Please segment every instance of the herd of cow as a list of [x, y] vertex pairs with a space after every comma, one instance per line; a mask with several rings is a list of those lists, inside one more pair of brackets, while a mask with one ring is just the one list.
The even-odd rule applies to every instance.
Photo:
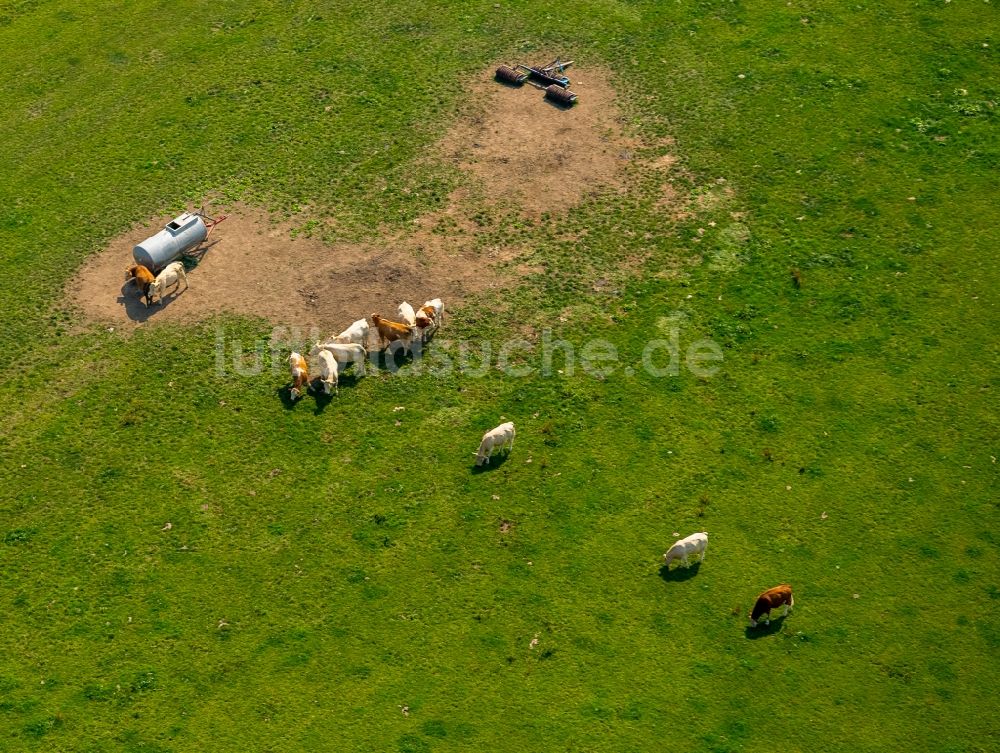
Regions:
[[[765, 626], [770, 624], [770, 611], [784, 605], [782, 616], [787, 615], [789, 610], [794, 606], [794, 602], [791, 585], [783, 584], [767, 590], [759, 595], [749, 616], [751, 627], [756, 627], [762, 615], [765, 619]], [[679, 560], [683, 566], [688, 567], [690, 555], [697, 555], [699, 563], [703, 561], [707, 550], [708, 536], [707, 532], [698, 532], [690, 535], [674, 543], [664, 555], [664, 567], [668, 568], [673, 561]]]
[[[374, 339], [367, 319], [361, 318], [326, 342], [316, 342], [309, 353], [318, 359], [319, 369], [318, 379], [325, 394], [338, 390], [339, 372], [347, 365], [354, 364], [356, 374], [365, 375], [365, 365], [371, 345], [383, 350], [395, 343], [412, 353], [415, 343], [424, 344], [431, 338], [440, 326], [445, 310], [440, 297], [426, 302], [417, 312], [405, 301], [398, 306], [399, 321], [392, 321], [375, 313], [370, 316], [375, 328]], [[125, 281], [133, 280], [149, 307], [155, 297], [162, 301], [164, 291], [173, 285], [178, 292], [181, 280], [188, 287], [183, 262], [170, 263], [156, 277], [144, 266], [137, 264], [127, 267]], [[749, 616], [751, 626], [755, 628], [762, 616], [768, 626], [771, 610], [783, 606], [785, 616], [794, 605], [791, 586], [783, 584], [760, 593]], [[514, 422], [507, 422], [485, 432], [476, 453], [476, 466], [488, 464], [495, 450], [512, 450], [515, 433]], [[685, 568], [691, 555], [697, 555], [699, 563], [704, 560], [708, 539], [707, 533], [699, 532], [678, 540], [664, 553], [665, 568], [678, 559]], [[305, 358], [297, 351], [288, 356], [292, 382], [289, 392], [293, 400], [299, 399], [309, 381], [309, 369]]]
[[[354, 364], [356, 374], [364, 377], [368, 352], [373, 343], [378, 350], [383, 350], [395, 343], [406, 351], [413, 351], [415, 343], [424, 344], [431, 338], [440, 326], [444, 311], [443, 303], [439, 297], [426, 302], [417, 311], [405, 300], [397, 309], [401, 322], [389, 320], [375, 313], [370, 316], [375, 327], [374, 336], [367, 320], [363, 318], [356, 321], [339, 334], [332, 337], [326, 342], [316, 342], [310, 351], [310, 355], [319, 359], [319, 380], [325, 395], [337, 390], [340, 370], [347, 365]], [[310, 383], [308, 364], [300, 353], [292, 351], [288, 359], [292, 382], [289, 393], [294, 401], [300, 398], [306, 385]]]
[[[320, 379], [326, 394], [337, 387], [340, 364], [354, 362], [362, 375], [367, 354], [365, 347], [369, 340], [370, 328], [366, 319], [360, 319], [326, 343], [316, 342], [309, 354], [319, 357]], [[444, 306], [438, 298], [427, 302], [416, 314], [408, 302], [403, 302], [398, 309], [402, 323], [387, 320], [374, 313], [371, 318], [376, 327], [378, 347], [384, 348], [397, 341], [410, 348], [414, 341], [425, 342], [438, 329]], [[783, 583], [760, 594], [749, 616], [751, 626], [756, 627], [759, 620], [764, 617], [766, 626], [770, 624], [770, 611], [784, 605], [783, 617], [794, 605], [791, 586]], [[501, 450], [511, 451], [516, 433], [513, 422], [508, 421], [486, 432], [482, 437], [476, 455], [476, 466], [488, 464], [494, 451]], [[664, 554], [665, 568], [678, 559], [685, 568], [691, 555], [697, 555], [702, 562], [707, 549], [708, 537], [707, 532], [699, 532], [678, 541]], [[309, 379], [308, 364], [301, 354], [293, 351], [289, 358], [292, 379], [291, 394], [294, 400], [298, 398]]]

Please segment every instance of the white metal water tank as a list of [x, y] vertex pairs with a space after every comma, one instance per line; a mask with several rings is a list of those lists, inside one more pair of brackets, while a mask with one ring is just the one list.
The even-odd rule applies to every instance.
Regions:
[[201, 216], [197, 214], [185, 212], [168, 223], [162, 231], [134, 246], [133, 257], [136, 263], [144, 266], [156, 274], [186, 251], [197, 245], [207, 238], [208, 230]]

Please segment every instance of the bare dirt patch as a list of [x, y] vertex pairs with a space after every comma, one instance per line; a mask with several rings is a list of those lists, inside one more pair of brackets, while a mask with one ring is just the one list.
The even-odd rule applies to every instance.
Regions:
[[530, 85], [512, 87], [493, 81], [493, 69], [483, 72], [472, 86], [470, 99], [476, 109], [454, 126], [441, 142], [442, 154], [464, 171], [472, 175], [485, 191], [487, 202], [515, 201], [529, 214], [565, 211], [601, 187], [621, 187], [621, 172], [629, 158], [629, 143], [623, 135], [622, 120], [613, 89], [606, 74], [598, 68], [570, 68], [571, 89], [580, 95], [578, 103], [570, 108], [562, 108], [543, 99], [544, 92]]
[[447, 242], [420, 231], [404, 239], [392, 238], [378, 244], [327, 244], [317, 239], [293, 235], [293, 225], [273, 222], [264, 210], [238, 206], [217, 229], [211, 240], [217, 241], [188, 274], [190, 288], [167, 294], [163, 302], [146, 308], [133, 283], [123, 283], [124, 269], [131, 261], [132, 246], [161, 229], [171, 217], [163, 217], [115, 239], [105, 251], [91, 257], [74, 278], [66, 295], [86, 320], [130, 328], [151, 321], [191, 323], [217, 314], [228, 313], [261, 317], [280, 325], [319, 328], [325, 333], [338, 332], [354, 320], [378, 312], [393, 318], [396, 305], [404, 299], [416, 305], [437, 296], [452, 304], [473, 293], [510, 283], [514, 277], [489, 266], [517, 255], [513, 248], [485, 259], [466, 242]]
[[[281, 326], [318, 327], [324, 334], [338, 332], [355, 319], [377, 312], [392, 317], [402, 299], [415, 305], [439, 296], [451, 307], [470, 295], [509, 286], [523, 276], [539, 273], [542, 267], [519, 260], [527, 250], [513, 245], [484, 245], [482, 218], [472, 219], [485, 203], [529, 215], [564, 213], [598, 190], [625, 190], [625, 172], [636, 144], [625, 137], [614, 93], [607, 76], [598, 69], [573, 69], [573, 88], [580, 96], [579, 104], [566, 110], [546, 102], [542, 91], [527, 85], [516, 89], [493, 81], [493, 69], [482, 73], [465, 112], [429, 156], [454, 162], [467, 176], [466, 182], [451, 194], [447, 208], [419, 218], [409, 230], [362, 244], [330, 244], [295, 233], [294, 224], [275, 222], [263, 209], [235, 206], [211, 238], [216, 242], [189, 273], [190, 287], [146, 309], [132, 283], [123, 284], [123, 273], [135, 244], [159, 231], [172, 216], [159, 217], [116, 238], [104, 251], [88, 258], [66, 290], [66, 298], [86, 322], [98, 322], [128, 329], [153, 321], [191, 323], [222, 313], [261, 317]], [[661, 171], [671, 171], [675, 162], [667, 155], [652, 166]], [[679, 198], [665, 185], [664, 203], [677, 203]]]

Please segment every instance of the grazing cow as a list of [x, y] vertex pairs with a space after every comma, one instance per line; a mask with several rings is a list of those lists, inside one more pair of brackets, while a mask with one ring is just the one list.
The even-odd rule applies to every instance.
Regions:
[[337, 391], [339, 395], [338, 380], [338, 365], [336, 360], [331, 352], [322, 348], [317, 354], [319, 361], [319, 375], [324, 387], [325, 394], [329, 395], [333, 389]]
[[289, 357], [288, 361], [290, 367], [293, 384], [290, 390], [291, 398], [295, 400], [301, 397], [303, 387], [308, 381], [308, 366], [304, 358], [298, 352], [292, 352]]
[[789, 610], [794, 606], [794, 602], [791, 585], [783, 584], [769, 589], [758, 596], [750, 616], [750, 627], [756, 627], [761, 616], [765, 616], [765, 625], [769, 625], [770, 611], [784, 604], [783, 616], [787, 615]]
[[380, 345], [383, 349], [388, 346], [391, 342], [398, 341], [402, 342], [405, 347], [409, 348], [412, 338], [412, 332], [408, 325], [388, 320], [383, 318], [378, 313], [373, 313], [371, 318], [379, 334]]
[[147, 308], [151, 302], [150, 287], [156, 278], [145, 265], [135, 264], [126, 268], [125, 275], [125, 281], [134, 280], [136, 287], [144, 297]]
[[491, 455], [495, 449], [507, 448], [508, 452], [512, 449], [516, 431], [513, 422], [506, 422], [486, 432], [483, 436], [478, 450], [476, 454], [476, 466], [481, 466], [489, 463]]
[[367, 348], [370, 329], [367, 320], [363, 318], [354, 322], [346, 329], [338, 335], [331, 339], [331, 342], [338, 343], [353, 343]]
[[398, 314], [403, 323], [412, 328], [415, 324], [415, 314], [412, 306], [408, 302], [404, 301], [398, 306]]
[[310, 355], [316, 356], [322, 351], [328, 351], [340, 365], [353, 363], [359, 376], [365, 376], [365, 363], [368, 353], [364, 347], [355, 343], [316, 342], [310, 351]]
[[183, 281], [186, 289], [188, 284], [183, 262], [177, 261], [166, 266], [156, 277], [154, 281], [150, 284], [147, 294], [149, 301], [152, 302], [154, 297], [159, 298], [162, 304], [163, 296], [163, 291], [170, 286], [175, 286], [174, 296], [179, 292], [180, 281]]
[[665, 567], [669, 568], [670, 563], [675, 560], [680, 559], [682, 565], [686, 568], [689, 564], [689, 555], [695, 554], [699, 555], [698, 563], [703, 562], [707, 548], [708, 536], [706, 532], [700, 532], [688, 536], [675, 542], [664, 555]]
[[422, 342], [426, 342], [436, 331], [439, 327], [443, 316], [443, 304], [441, 299], [437, 298], [425, 303], [416, 314], [414, 332]]

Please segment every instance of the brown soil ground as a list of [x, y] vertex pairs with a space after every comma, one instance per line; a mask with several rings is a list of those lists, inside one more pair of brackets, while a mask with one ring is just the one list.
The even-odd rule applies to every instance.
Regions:
[[474, 101], [484, 101], [486, 106], [455, 125], [440, 145], [446, 158], [474, 177], [484, 190], [488, 201], [510, 200], [518, 203], [526, 214], [566, 211], [595, 190], [620, 185], [622, 168], [629, 157], [630, 142], [624, 138], [614, 90], [604, 73], [596, 69], [574, 68], [569, 72], [572, 82], [570, 89], [580, 95], [577, 104], [567, 110], [544, 99], [544, 92], [530, 85], [515, 88], [493, 81], [493, 70], [484, 72], [474, 87]]
[[375, 312], [394, 319], [398, 302], [407, 299], [416, 307], [434, 296], [453, 301], [505, 281], [498, 272], [479, 274], [481, 262], [455, 249], [453, 253], [440, 249], [423, 255], [421, 246], [411, 243], [391, 243], [384, 247], [348, 244], [328, 245], [316, 239], [292, 236], [292, 225], [273, 223], [265, 211], [238, 206], [213, 234], [210, 246], [197, 266], [188, 272], [189, 288], [167, 293], [163, 301], [147, 308], [133, 283], [123, 283], [125, 267], [131, 263], [131, 247], [161, 228], [171, 217], [164, 217], [115, 240], [105, 251], [90, 258], [72, 282], [70, 296], [85, 319], [130, 328], [148, 321], [193, 322], [215, 314], [232, 313], [262, 317], [282, 326], [319, 327], [323, 333], [337, 333], [352, 321]]
[[[523, 250], [511, 247], [478, 248], [475, 240], [480, 228], [468, 218], [478, 207], [479, 194], [490, 204], [515, 204], [527, 214], [565, 212], [598, 188], [620, 188], [631, 145], [623, 136], [614, 93], [605, 75], [594, 69], [576, 69], [572, 78], [580, 103], [568, 110], [547, 103], [541, 91], [529, 86], [512, 88], [493, 81], [490, 69], [476, 86], [475, 111], [460, 119], [431, 156], [452, 161], [466, 173], [469, 185], [455, 190], [446, 209], [419, 219], [410, 233], [365, 244], [329, 244], [292, 234], [292, 225], [276, 223], [262, 210], [243, 206], [234, 208], [212, 236], [213, 244], [189, 275], [190, 286], [147, 310], [132, 283], [123, 284], [124, 268], [132, 262], [131, 248], [160, 229], [172, 216], [160, 217], [117, 238], [104, 251], [89, 258], [72, 280], [65, 296], [86, 322], [100, 322], [127, 329], [153, 321], [191, 323], [222, 312], [263, 317], [278, 325], [319, 328], [322, 332], [337, 333], [352, 321], [375, 312], [394, 318], [398, 302], [405, 299], [415, 306], [430, 298], [441, 297], [448, 308], [471, 294], [510, 285], [535, 267], [505, 264], [518, 258]], [[446, 233], [430, 231], [441, 219], [449, 219], [454, 229]]]

